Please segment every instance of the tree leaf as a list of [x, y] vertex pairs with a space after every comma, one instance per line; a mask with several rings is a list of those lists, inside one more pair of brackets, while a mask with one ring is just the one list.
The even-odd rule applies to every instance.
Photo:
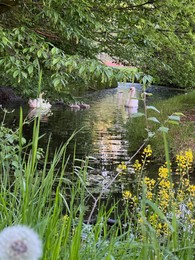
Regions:
[[172, 124], [179, 125], [179, 122], [177, 121], [172, 120], [168, 120], [167, 122]]
[[161, 112], [155, 107], [153, 106], [148, 106], [145, 108], [153, 110], [159, 113]]
[[15, 70], [17, 71], [14, 71], [13, 76], [13, 78], [16, 78], [19, 74], [19, 70]]
[[180, 121], [180, 116], [174, 115], [172, 115], [167, 117], [171, 120], [177, 121]]
[[33, 70], [34, 68], [31, 64], [28, 68], [28, 73], [31, 74], [33, 73]]
[[158, 131], [165, 132], [163, 133], [168, 133], [169, 129], [169, 128], [162, 126], [158, 128]]
[[131, 115], [132, 118], [141, 117], [145, 115], [144, 113], [138, 112], [139, 113], [135, 113]]
[[160, 121], [155, 117], [149, 117], [148, 120], [158, 123], [160, 123]]

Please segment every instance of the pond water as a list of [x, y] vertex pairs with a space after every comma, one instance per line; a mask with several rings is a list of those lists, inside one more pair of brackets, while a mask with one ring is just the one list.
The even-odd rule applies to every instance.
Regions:
[[[95, 158], [91, 166], [95, 169], [91, 171], [91, 176], [96, 176], [93, 179], [102, 185], [102, 183], [106, 184], [116, 173], [116, 168], [119, 163], [126, 162], [130, 168], [130, 157], [128, 153], [128, 147], [134, 140], [127, 140], [126, 133], [126, 123], [131, 115], [131, 111], [125, 109], [124, 105], [126, 101], [129, 89], [133, 85], [130, 83], [122, 84], [119, 83], [117, 88], [102, 90], [86, 94], [82, 99], [85, 103], [89, 104], [91, 108], [76, 110], [61, 106], [52, 106], [52, 115], [43, 122], [41, 124], [40, 133], [45, 135], [40, 142], [40, 146], [46, 147], [50, 134], [51, 136], [50, 151], [50, 157], [54, 153], [55, 149], [67, 141], [75, 129], [80, 131], [75, 136], [69, 145], [67, 153], [72, 155], [76, 144], [76, 158], [85, 158], [85, 156], [91, 156]], [[149, 103], [162, 99], [164, 99], [182, 92], [162, 87], [152, 86], [147, 90], [153, 94], [149, 99]], [[19, 113], [19, 106], [16, 106], [14, 113], [9, 114], [6, 121], [8, 125], [12, 125], [14, 121], [18, 121]], [[27, 139], [31, 139], [32, 129], [32, 124], [24, 129], [24, 134]], [[25, 117], [30, 112], [27, 104], [23, 106], [23, 112]], [[138, 84], [134, 84], [138, 92], [141, 91], [141, 86]], [[141, 101], [140, 103], [140, 109], [142, 106]]]

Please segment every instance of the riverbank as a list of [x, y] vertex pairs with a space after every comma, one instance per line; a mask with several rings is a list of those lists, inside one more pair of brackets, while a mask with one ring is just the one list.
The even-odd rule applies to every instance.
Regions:
[[[148, 121], [148, 126], [150, 131], [154, 133], [154, 137], [150, 138], [149, 142], [154, 149], [154, 156], [157, 161], [164, 161], [164, 147], [162, 133], [158, 131], [159, 126], [164, 126], [168, 128], [168, 137], [169, 147], [171, 155], [175, 154], [182, 150], [187, 150], [185, 149], [191, 148], [194, 154], [195, 152], [195, 132], [194, 128], [195, 122], [194, 112], [195, 100], [195, 91], [193, 91], [188, 93], [175, 96], [166, 100], [153, 102], [152, 104], [159, 112], [159, 113], [153, 110], [147, 109], [147, 117], [155, 117], [160, 122]], [[137, 140], [138, 148], [143, 142], [143, 140], [147, 138], [146, 121], [144, 117], [140, 117], [138, 118], [132, 118], [128, 123], [128, 137], [131, 141], [131, 139]], [[173, 120], [169, 120], [169, 116], [173, 115], [175, 113], [180, 113], [179, 118], [177, 122], [173, 122]], [[132, 152], [137, 149], [135, 147], [131, 147]], [[131, 131], [132, 128], [135, 131]], [[143, 110], [140, 112], [144, 112]]]

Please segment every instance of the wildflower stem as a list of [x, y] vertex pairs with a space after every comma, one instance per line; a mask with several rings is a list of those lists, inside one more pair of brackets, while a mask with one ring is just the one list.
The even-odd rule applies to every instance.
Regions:
[[171, 172], [170, 161], [169, 150], [168, 146], [167, 137], [165, 132], [163, 132], [164, 147], [165, 151], [165, 156], [167, 164], [168, 173], [171, 186], [171, 190], [172, 189], [172, 185]]

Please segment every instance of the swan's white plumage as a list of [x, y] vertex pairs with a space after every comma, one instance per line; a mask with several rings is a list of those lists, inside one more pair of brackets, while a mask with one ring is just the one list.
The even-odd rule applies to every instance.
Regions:
[[129, 95], [125, 105], [125, 107], [132, 108], [138, 108], [138, 100], [136, 96], [136, 91], [135, 87], [131, 87], [129, 91]]
[[28, 103], [30, 107], [31, 108], [35, 108], [44, 110], [49, 109], [51, 108], [51, 104], [46, 100], [42, 98], [43, 93], [41, 93], [39, 97], [35, 99], [29, 99]]

